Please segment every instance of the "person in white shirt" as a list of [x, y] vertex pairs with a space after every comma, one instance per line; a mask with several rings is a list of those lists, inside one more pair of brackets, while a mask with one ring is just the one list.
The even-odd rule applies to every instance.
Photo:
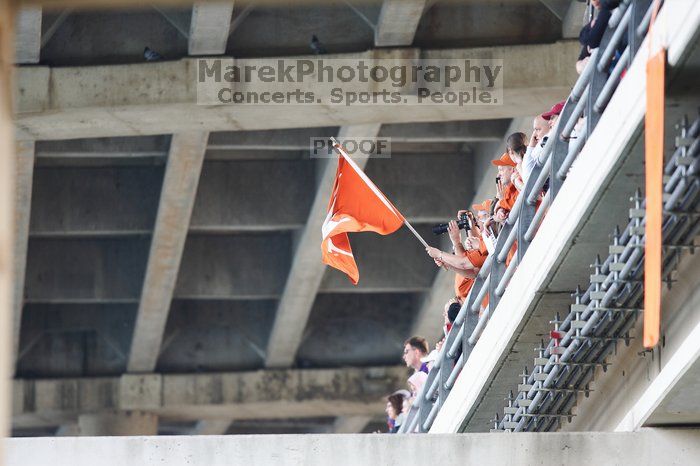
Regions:
[[548, 134], [555, 128], [559, 116], [565, 104], [565, 101], [561, 101], [552, 106], [550, 110], [536, 117], [533, 122], [533, 132], [522, 164], [523, 172], [523, 182], [526, 183], [528, 178], [534, 167], [543, 165], [546, 160], [543, 150], [548, 138]]
[[544, 161], [542, 156], [542, 152], [547, 140], [547, 136], [551, 129], [547, 120], [540, 115], [539, 115], [533, 119], [533, 130], [522, 164], [523, 174], [522, 172], [523, 182], [526, 183], [533, 169], [537, 166], [543, 165]]

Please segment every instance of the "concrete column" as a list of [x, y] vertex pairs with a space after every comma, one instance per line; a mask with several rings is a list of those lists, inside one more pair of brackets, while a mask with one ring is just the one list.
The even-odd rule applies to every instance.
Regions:
[[231, 2], [202, 3], [198, 3], [193, 6], [188, 48], [190, 55], [219, 55], [224, 53], [229, 35], [229, 31], [234, 4], [232, 0]]
[[225, 420], [217, 419], [211, 420], [204, 420], [198, 421], [196, 425], [191, 434], [192, 435], [225, 435], [233, 422], [229, 419]]
[[336, 418], [333, 427], [333, 433], [360, 433], [372, 419], [370, 416], [343, 416]]
[[72, 437], [80, 436], [80, 431], [78, 423], [67, 423], [69, 424], [64, 424], [58, 427], [54, 436], [61, 437], [67, 436]]
[[375, 46], [379, 47], [396, 46], [410, 46], [413, 42], [419, 22], [426, 4], [426, 0], [384, 0], [380, 12], [375, 32]]
[[[11, 378], [12, 326], [13, 264], [14, 182], [14, 166], [15, 162], [14, 131], [12, 107], [12, 86], [14, 55], [14, 20], [16, 11], [15, 2], [8, 0], [0, 0], [0, 440], [7, 436], [11, 412], [10, 407]], [[2, 441], [0, 444], [0, 465], [4, 463], [5, 454]]]
[[31, 204], [33, 174], [35, 155], [35, 141], [19, 141], [17, 145], [17, 153], [15, 161], [15, 186], [14, 247], [15, 254], [14, 261], [14, 288], [13, 303], [14, 315], [12, 364], [14, 364], [19, 345], [21, 319], [24, 297], [24, 284], [26, 265]]
[[201, 171], [208, 138], [208, 132], [187, 132], [173, 135], [161, 192], [161, 196], [148, 261], [128, 363], [128, 372], [150, 372], [155, 369], [185, 243]]
[[78, 419], [79, 435], [84, 436], [140, 436], [157, 435], [158, 429], [158, 417], [154, 414], [141, 411], [112, 411], [114, 412], [95, 414], [88, 414], [80, 415]]
[[24, 7], [17, 13], [16, 20], [16, 62], [22, 64], [32, 64], [39, 63], [40, 59], [42, 21], [42, 8], [39, 6]]

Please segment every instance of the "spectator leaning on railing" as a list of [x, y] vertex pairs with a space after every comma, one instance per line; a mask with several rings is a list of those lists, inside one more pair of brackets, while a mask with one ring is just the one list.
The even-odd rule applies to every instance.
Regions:
[[[496, 183], [496, 197], [472, 206], [473, 213], [467, 210], [458, 210], [457, 217], [467, 214], [470, 220], [464, 242], [455, 219], [449, 222], [447, 229], [453, 248], [452, 254], [433, 247], [426, 247], [426, 252], [438, 266], [455, 272], [455, 297], [449, 299], [443, 309], [444, 336], [451, 331], [453, 323], [473, 286], [476, 276], [483, 265], [489, 253], [485, 238], [492, 244], [507, 219], [534, 168], [543, 166], [546, 160], [544, 149], [550, 132], [555, 128], [565, 102], [555, 103], [550, 110], [535, 117], [533, 121], [533, 133], [529, 139], [521, 132], [510, 134], [506, 141], [506, 152], [491, 163], [499, 168]], [[414, 399], [426, 382], [429, 370], [446, 338], [439, 340], [434, 351], [428, 354], [429, 348], [427, 341], [421, 337], [412, 337], [404, 342], [403, 359], [408, 367], [412, 367], [415, 371], [408, 380], [412, 396], [403, 398], [401, 410], [407, 413]], [[394, 414], [392, 426], [398, 431], [396, 419], [401, 414], [395, 403], [387, 403], [387, 413], [391, 419]], [[620, 2], [600, 0], [592, 0], [597, 8], [614, 8]], [[517, 249], [515, 241], [505, 261], [508, 266]], [[597, 24], [592, 21], [589, 34], [594, 38]], [[488, 305], [488, 293], [481, 304], [482, 310]]]
[[427, 355], [429, 351], [429, 345], [425, 338], [418, 336], [414, 336], [404, 342], [403, 359], [407, 367], [411, 367], [417, 372], [423, 372], [427, 374], [429, 371], [427, 365], [420, 360]]
[[[603, 36], [614, 9], [620, 5], [620, 0], [590, 0], [597, 12], [597, 16], [582, 28], [579, 35], [579, 40], [582, 46], [576, 65], [576, 69], [579, 74], [583, 72], [593, 50], [599, 47]], [[626, 38], [623, 37], [621, 46], [623, 51], [626, 46]]]
[[542, 152], [548, 138], [548, 134], [551, 129], [547, 120], [540, 115], [537, 115], [533, 121], [533, 132], [530, 138], [523, 164], [524, 173], [523, 179], [526, 183], [532, 171], [536, 166], [542, 166], [545, 162]]

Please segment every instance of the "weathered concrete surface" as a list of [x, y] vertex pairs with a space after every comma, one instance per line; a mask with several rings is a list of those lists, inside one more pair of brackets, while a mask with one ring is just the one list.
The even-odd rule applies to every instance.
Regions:
[[[327, 204], [333, 189], [337, 167], [333, 159], [317, 159], [323, 168], [319, 173], [320, 177], [309, 217], [299, 239], [289, 273], [276, 315], [266, 353], [266, 367], [288, 367], [292, 365], [304, 331], [315, 298], [321, 283], [326, 267], [320, 260], [319, 240], [322, 225], [326, 216]], [[345, 127], [341, 128], [338, 137], [343, 138], [353, 137], [364, 138], [376, 137], [380, 129], [380, 124]], [[367, 164], [368, 158], [358, 158], [356, 161], [361, 170]]]
[[17, 143], [17, 149], [15, 161], [15, 190], [14, 223], [14, 274], [13, 311], [14, 315], [12, 357], [13, 362], [17, 354], [20, 336], [21, 316], [24, 299], [24, 287], [27, 258], [28, 240], [30, 220], [33, 176], [35, 155], [35, 145], [33, 141], [22, 141]]
[[127, 411], [123, 412], [116, 411], [112, 412], [95, 414], [81, 414], [78, 418], [78, 429], [79, 435], [92, 437], [97, 436], [147, 436], [157, 435], [158, 431], [158, 419], [156, 415], [139, 411]]
[[192, 435], [225, 435], [231, 425], [231, 420], [204, 420], [197, 422], [193, 430]]
[[147, 374], [116, 377], [72, 379], [15, 380], [13, 391], [13, 427], [23, 427], [60, 424], [75, 418], [82, 413], [109, 413], [115, 410], [137, 410], [181, 420], [214, 419], [274, 419], [352, 415], [372, 416], [383, 411], [386, 394], [405, 386], [407, 370], [401, 367], [371, 367], [313, 370], [273, 370], [191, 375], [171, 375]]
[[129, 464], [207, 465], [272, 464], [313, 466], [326, 465], [331, 461], [337, 465], [370, 465], [447, 464], [514, 465], [544, 464], [550, 465], [631, 464], [642, 466], [662, 464], [694, 464], [700, 454], [700, 432], [696, 429], [685, 430], [646, 429], [636, 433], [525, 433], [506, 435], [482, 434], [420, 435], [274, 435], [111, 438], [45, 438], [8, 440], [8, 465], [42, 464], [79, 466], [100, 464], [105, 466]]
[[170, 306], [177, 279], [193, 208], [208, 138], [208, 132], [177, 133], [172, 138], [149, 255], [129, 357], [128, 368], [129, 372], [150, 372], [155, 369]]
[[343, 416], [336, 419], [333, 425], [333, 433], [343, 434], [344, 433], [360, 433], [372, 419], [370, 416]]
[[229, 29], [231, 22], [231, 18], [234, 6], [234, 1], [229, 2], [205, 3], [198, 3], [193, 6], [191, 20], [189, 35], [188, 50], [190, 55], [219, 55], [225, 52], [229, 34]]
[[[402, 106], [400, 111], [389, 105], [362, 105], [349, 107], [309, 105], [284, 105], [275, 107], [247, 105], [197, 106], [196, 60], [186, 59], [178, 61], [128, 65], [67, 68], [34, 67], [18, 69], [16, 125], [21, 134], [34, 139], [65, 139], [69, 138], [157, 134], [206, 129], [210, 131], [270, 129], [298, 127], [301, 121], [307, 126], [350, 125], [357, 124], [506, 118], [528, 114], [532, 108], [545, 108], [566, 95], [577, 76], [571, 58], [577, 53], [578, 43], [570, 41], [544, 45], [532, 45], [443, 50], [390, 49], [335, 56], [346, 59], [393, 57], [435, 59], [500, 57], [504, 60], [503, 104], [462, 107], [449, 105]], [[245, 65], [246, 60], [237, 60], [239, 65]]]
[[426, 5], [426, 0], [383, 0], [379, 16], [375, 29], [375, 46], [379, 47], [398, 46], [410, 46], [413, 42], [418, 25]]
[[15, 41], [15, 59], [16, 63], [25, 64], [31, 64], [38, 63], [40, 59], [41, 40], [42, 30], [42, 9], [39, 5], [38, 6], [25, 7], [19, 10], [16, 19], [15, 32], [16, 36]]

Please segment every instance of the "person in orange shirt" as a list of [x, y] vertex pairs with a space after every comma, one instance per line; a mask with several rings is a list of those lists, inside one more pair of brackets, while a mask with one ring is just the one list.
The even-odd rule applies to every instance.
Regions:
[[[462, 244], [457, 222], [453, 220], [448, 224], [448, 231], [450, 239], [453, 245], [453, 254], [445, 252], [433, 247], [427, 247], [426, 251], [439, 267], [443, 267], [456, 273], [455, 280], [455, 294], [461, 300], [465, 299], [473, 285], [476, 275], [485, 261], [486, 255], [481, 250], [481, 240], [469, 229], [465, 243], [466, 244]], [[464, 212], [460, 211], [458, 215]]]
[[500, 158], [492, 161], [492, 164], [497, 166], [499, 175], [497, 179], [497, 189], [499, 201], [496, 209], [495, 216], [497, 221], [501, 222], [507, 218], [507, 211], [502, 220], [498, 218], [499, 208], [504, 209], [509, 212], [515, 204], [519, 192], [516, 186], [512, 181], [513, 176], [517, 164], [511, 157], [507, 151]]
[[[491, 162], [499, 168], [499, 176], [497, 180], [498, 186], [499, 200], [495, 210], [493, 218], [495, 222], [501, 223], [505, 222], [517, 199], [519, 192], [512, 180], [513, 175], [515, 172], [516, 163], [511, 157], [507, 151], [498, 159]], [[509, 265], [512, 258], [517, 250], [517, 243], [514, 243], [510, 250], [505, 265]]]

